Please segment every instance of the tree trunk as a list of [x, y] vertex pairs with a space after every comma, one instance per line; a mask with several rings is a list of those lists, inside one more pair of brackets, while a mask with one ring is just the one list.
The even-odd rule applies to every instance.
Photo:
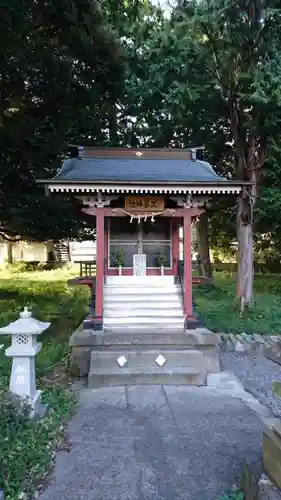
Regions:
[[109, 114], [109, 133], [110, 145], [113, 146], [119, 146], [118, 128], [117, 119], [117, 109], [115, 103], [112, 103], [110, 107]]
[[242, 196], [239, 200], [238, 204], [237, 223], [238, 253], [237, 289], [237, 297], [240, 299], [241, 313], [243, 313], [245, 307], [250, 307], [253, 303], [253, 281], [254, 277], [253, 254], [253, 240], [252, 217], [253, 206], [249, 196], [245, 198]]
[[8, 264], [12, 264], [13, 262], [13, 242], [11, 241], [7, 241], [7, 260]]
[[208, 222], [208, 215], [205, 211], [200, 217], [196, 227], [197, 231], [197, 242], [199, 257], [199, 266], [201, 275], [205, 277], [212, 278], [212, 267], [210, 259], [209, 241]]
[[55, 248], [55, 243], [53, 240], [49, 240], [46, 242], [47, 254], [47, 262], [56, 262], [57, 260], [57, 258]]

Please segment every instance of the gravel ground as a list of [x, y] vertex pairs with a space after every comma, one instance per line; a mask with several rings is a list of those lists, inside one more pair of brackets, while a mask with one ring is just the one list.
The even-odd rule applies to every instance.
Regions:
[[273, 381], [277, 380], [281, 381], [281, 366], [269, 360], [260, 352], [241, 353], [231, 352], [221, 352], [221, 366], [222, 370], [232, 371], [239, 379], [243, 383], [245, 390], [249, 392], [257, 398], [259, 402], [271, 409], [275, 417], [281, 417], [281, 398], [275, 397], [271, 390]]

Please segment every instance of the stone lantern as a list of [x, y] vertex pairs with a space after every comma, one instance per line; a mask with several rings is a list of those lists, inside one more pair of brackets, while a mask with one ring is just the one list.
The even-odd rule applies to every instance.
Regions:
[[12, 335], [12, 342], [11, 346], [7, 348], [5, 352], [7, 356], [13, 358], [10, 380], [10, 391], [15, 394], [26, 400], [31, 408], [31, 416], [42, 415], [45, 408], [41, 403], [41, 391], [36, 389], [35, 356], [41, 349], [41, 343], [37, 342], [37, 336], [49, 327], [50, 323], [39, 321], [32, 317], [31, 312], [25, 307], [23, 312], [20, 313], [20, 318], [6, 326], [0, 329], [0, 334], [7, 335]]

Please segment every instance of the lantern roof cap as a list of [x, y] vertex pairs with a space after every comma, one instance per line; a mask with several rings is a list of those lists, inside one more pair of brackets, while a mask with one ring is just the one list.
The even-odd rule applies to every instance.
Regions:
[[8, 325], [4, 327], [0, 328], [0, 334], [34, 334], [34, 335], [42, 333], [45, 330], [50, 326], [50, 322], [42, 322], [32, 317], [31, 313], [26, 306], [20, 314], [20, 318], [16, 320]]

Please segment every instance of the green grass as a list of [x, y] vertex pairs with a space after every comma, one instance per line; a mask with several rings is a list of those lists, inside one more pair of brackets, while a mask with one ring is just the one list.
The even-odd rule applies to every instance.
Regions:
[[255, 277], [254, 290], [255, 303], [253, 308], [244, 312], [243, 316], [240, 316], [239, 305], [236, 301], [235, 294], [235, 279], [232, 275], [225, 273], [216, 273], [214, 277], [214, 286], [194, 286], [194, 292], [197, 308], [197, 313], [203, 320], [206, 327], [216, 332], [235, 333], [247, 333], [274, 334], [281, 333], [281, 281], [279, 277], [265, 277], [259, 276]]
[[[5, 492], [5, 500], [28, 499], [39, 488], [49, 471], [54, 448], [64, 444], [63, 435], [64, 425], [76, 403], [69, 388], [69, 379], [67, 373], [69, 347], [68, 343], [70, 335], [86, 314], [89, 297], [87, 287], [68, 287], [66, 281], [72, 276], [77, 275], [77, 269], [34, 272], [20, 272], [16, 269], [0, 270], [0, 326], [6, 325], [17, 318], [23, 307], [27, 305], [35, 317], [44, 321], [51, 321], [51, 326], [41, 337], [42, 349], [36, 358], [37, 387], [43, 390], [43, 400], [49, 403], [50, 410], [46, 418], [38, 423], [31, 422], [24, 416], [17, 416], [14, 406], [2, 397], [8, 386], [11, 366], [11, 360], [5, 356], [4, 348], [0, 350], [0, 432], [0, 486]], [[0, 344], [10, 345], [10, 338], [0, 336]]]

